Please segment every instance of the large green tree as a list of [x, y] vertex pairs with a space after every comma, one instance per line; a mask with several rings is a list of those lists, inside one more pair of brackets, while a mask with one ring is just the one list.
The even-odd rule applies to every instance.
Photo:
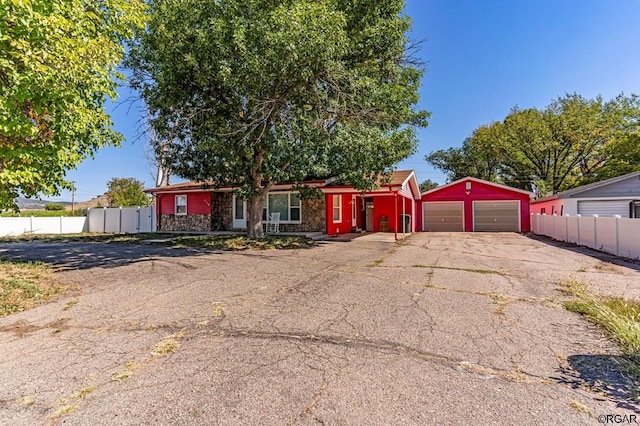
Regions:
[[164, 155], [173, 173], [183, 177], [216, 185], [235, 185], [248, 201], [248, 236], [262, 237], [262, 209], [264, 198], [276, 182], [300, 183], [310, 176], [336, 176], [362, 189], [373, 188], [379, 173], [389, 172], [394, 164], [414, 152], [416, 144], [414, 127], [426, 125], [428, 114], [415, 108], [423, 70], [408, 54], [410, 19], [403, 14], [404, 0], [226, 0], [202, 2], [198, 0], [151, 0], [149, 25], [132, 49], [128, 63], [134, 71], [134, 87], [140, 90], [152, 114], [154, 130], [166, 141]]
[[148, 206], [152, 203], [152, 199], [144, 191], [144, 183], [134, 178], [112, 178], [108, 183], [108, 190], [106, 194], [109, 202], [109, 206], [114, 207]]
[[117, 145], [123, 137], [111, 129], [111, 121], [103, 106], [107, 97], [115, 98], [117, 81], [123, 77], [116, 68], [124, 54], [123, 42], [133, 36], [135, 28], [142, 28], [145, 16], [143, 0], [0, 0], [0, 208], [16, 208], [14, 200], [20, 194], [30, 197], [40, 194], [57, 195], [62, 188], [70, 188], [71, 183], [65, 180], [65, 171], [74, 167], [97, 149], [106, 145]]
[[457, 179], [468, 175], [525, 189], [534, 190], [540, 195], [546, 195], [574, 187], [581, 184], [619, 175], [637, 169], [633, 159], [639, 150], [635, 144], [640, 127], [640, 103], [638, 97], [621, 95], [609, 101], [605, 101], [600, 97], [588, 99], [576, 94], [568, 94], [555, 100], [542, 110], [514, 108], [503, 121], [481, 126], [463, 143], [462, 147], [436, 151], [427, 155], [425, 160], [447, 173], [450, 179]]

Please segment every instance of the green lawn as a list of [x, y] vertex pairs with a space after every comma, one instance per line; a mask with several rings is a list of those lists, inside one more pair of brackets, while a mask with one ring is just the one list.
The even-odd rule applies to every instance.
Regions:
[[5, 243], [31, 241], [56, 242], [92, 242], [115, 243], [140, 244], [153, 240], [159, 240], [154, 244], [184, 248], [201, 248], [230, 251], [253, 249], [255, 250], [304, 248], [316, 245], [315, 241], [302, 237], [270, 235], [260, 240], [252, 240], [243, 235], [196, 235], [161, 233], [119, 234], [99, 233], [82, 233], [80, 234], [55, 234], [47, 235], [33, 234], [17, 236], [0, 237], [0, 242]]

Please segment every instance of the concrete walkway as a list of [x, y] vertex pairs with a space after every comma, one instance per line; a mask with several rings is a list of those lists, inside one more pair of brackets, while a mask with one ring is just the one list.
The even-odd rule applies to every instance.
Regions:
[[57, 278], [71, 287], [70, 293], [38, 308], [0, 319], [0, 424], [265, 424], [495, 424], [514, 425], [598, 424], [598, 415], [632, 415], [639, 409], [630, 385], [615, 369], [621, 354], [596, 327], [562, 308], [558, 283], [573, 278], [595, 289], [627, 295], [639, 295], [640, 273], [636, 265], [617, 264], [591, 253], [513, 234], [418, 234], [396, 243], [386, 234], [372, 234], [344, 243], [323, 242], [311, 249], [212, 253], [163, 247], [89, 243], [21, 243], [0, 245], [0, 257], [46, 260], [58, 270]]

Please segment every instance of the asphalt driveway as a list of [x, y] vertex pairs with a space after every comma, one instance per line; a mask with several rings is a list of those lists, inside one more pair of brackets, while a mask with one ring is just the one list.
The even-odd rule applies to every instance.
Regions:
[[0, 424], [432, 424], [598, 424], [598, 415], [635, 415], [640, 407], [628, 392], [630, 384], [614, 370], [619, 353], [597, 328], [562, 308], [558, 283], [574, 277], [599, 292], [640, 298], [640, 273], [637, 267], [586, 251], [514, 234], [454, 234], [418, 233], [399, 243], [377, 233], [345, 243], [325, 243], [310, 249], [272, 251], [212, 252], [145, 246], [87, 243], [25, 243], [0, 245], [0, 256], [44, 260], [56, 266], [58, 279], [72, 287], [70, 292], [48, 304], [0, 319]]

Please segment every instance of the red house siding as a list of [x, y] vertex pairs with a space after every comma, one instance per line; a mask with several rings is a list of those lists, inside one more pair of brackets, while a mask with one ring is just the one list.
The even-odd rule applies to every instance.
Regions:
[[197, 192], [182, 194], [178, 193], [172, 194], [157, 194], [157, 208], [159, 214], [167, 215], [171, 215], [175, 214], [175, 199], [176, 195], [187, 195], [187, 214], [211, 214], [211, 192], [206, 192]]
[[[373, 232], [381, 232], [380, 222], [382, 218], [386, 217], [388, 221], [388, 225], [387, 232], [401, 232], [402, 228], [401, 226], [400, 217], [403, 212], [403, 202], [405, 208], [404, 213], [412, 216], [412, 230], [415, 230], [415, 221], [416, 211], [413, 200], [398, 195], [396, 204], [396, 193], [391, 191], [387, 194], [370, 196], [365, 195], [365, 199], [371, 198], [373, 202]], [[327, 219], [326, 231], [328, 235], [334, 235], [348, 233], [357, 227], [363, 229], [367, 227], [363, 220], [362, 205], [362, 198], [359, 194], [355, 197], [356, 207], [356, 220], [354, 225], [352, 218], [352, 198], [356, 193], [344, 193], [340, 194], [342, 202], [342, 221], [338, 223], [333, 221], [333, 195], [339, 195], [334, 193], [326, 193]]]
[[536, 213], [550, 215], [557, 214], [555, 215], [560, 215], [564, 214], [563, 208], [564, 200], [560, 198], [556, 198], [558, 199], [554, 199], [540, 202], [536, 202], [531, 204], [531, 213]]
[[467, 195], [466, 190], [466, 183], [470, 181], [462, 181], [457, 184], [423, 195], [417, 212], [419, 228], [418, 229], [422, 230], [422, 203], [434, 201], [460, 201], [464, 202], [464, 227], [466, 232], [473, 232], [473, 201], [483, 201], [520, 200], [520, 214], [521, 232], [530, 232], [530, 199], [529, 195], [490, 185], [475, 181], [471, 181], [471, 189]]
[[[354, 194], [350, 193], [334, 194], [330, 193], [326, 195], [326, 206], [327, 210], [326, 215], [327, 219], [326, 228], [327, 235], [334, 235], [348, 233], [356, 226], [352, 222], [352, 197]], [[334, 222], [333, 217], [333, 196], [338, 194], [341, 198], [341, 205], [342, 209], [340, 222]]]

